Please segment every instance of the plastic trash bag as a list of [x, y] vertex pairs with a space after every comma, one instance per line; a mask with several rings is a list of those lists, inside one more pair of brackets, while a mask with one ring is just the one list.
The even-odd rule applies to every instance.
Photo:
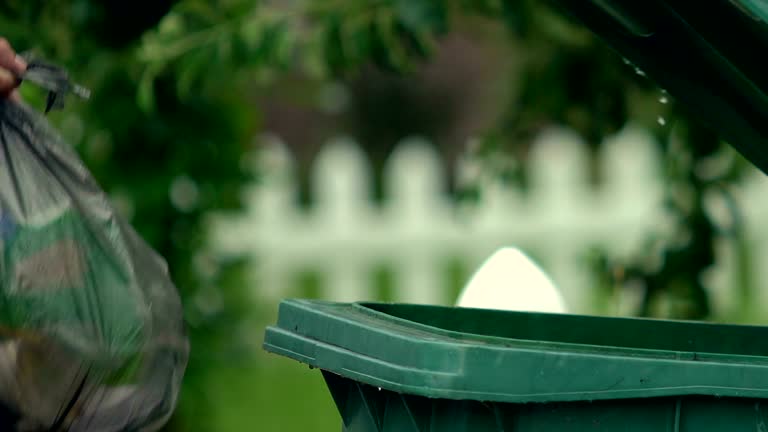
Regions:
[[[60, 139], [43, 115], [23, 103], [1, 99], [0, 110], [0, 431], [150, 431], [159, 429], [169, 418], [174, 408], [188, 356], [188, 343], [183, 323], [181, 302], [164, 262], [115, 211], [72, 148]], [[67, 92], [87, 96], [86, 90], [70, 83], [63, 70], [31, 59], [24, 80], [32, 81], [50, 91], [47, 109], [60, 108]]]

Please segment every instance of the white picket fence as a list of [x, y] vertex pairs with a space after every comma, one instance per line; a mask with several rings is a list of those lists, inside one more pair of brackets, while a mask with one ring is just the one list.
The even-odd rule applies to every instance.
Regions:
[[[571, 310], [590, 314], [595, 311], [593, 275], [585, 266], [585, 254], [592, 246], [602, 246], [615, 257], [641, 252], [650, 231], [669, 234], [661, 204], [663, 188], [659, 171], [662, 167], [650, 137], [641, 130], [628, 128], [608, 142], [601, 157], [606, 182], [598, 189], [588, 185], [586, 155], [576, 136], [565, 131], [553, 131], [540, 138], [534, 148], [530, 194], [524, 195], [514, 188], [485, 183], [479, 204], [466, 213], [439, 192], [444, 172], [434, 149], [415, 137], [400, 143], [388, 164], [386, 175], [386, 204], [377, 208], [368, 197], [370, 174], [366, 159], [357, 143], [342, 138], [326, 143], [313, 168], [314, 207], [302, 212], [295, 203], [296, 193], [292, 157], [277, 140], [260, 152], [256, 163], [263, 180], [249, 190], [249, 211], [236, 216], [218, 215], [212, 219], [217, 253], [250, 255], [253, 259], [253, 293], [259, 300], [274, 302], [281, 298], [295, 296], [296, 274], [313, 269], [321, 275], [320, 297], [331, 300], [348, 301], [377, 299], [370, 274], [382, 266], [392, 269], [394, 301], [450, 305], [455, 301], [446, 276], [446, 263], [459, 260], [470, 272], [499, 247], [515, 245], [532, 254], [561, 289]], [[768, 226], [762, 223], [768, 215], [768, 179], [756, 172], [737, 194], [743, 209], [755, 262], [755, 285], [768, 287], [768, 247]], [[706, 281], [720, 307], [728, 307], [736, 280], [735, 248], [725, 241], [719, 251], [719, 264]], [[466, 160], [460, 168], [467, 174], [479, 168]]]

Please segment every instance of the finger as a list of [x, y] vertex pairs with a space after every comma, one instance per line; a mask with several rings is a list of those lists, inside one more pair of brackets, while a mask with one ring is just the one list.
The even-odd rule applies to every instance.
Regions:
[[26, 69], [26, 63], [17, 55], [6, 38], [0, 38], [0, 68], [5, 68], [13, 74], [18, 75], [22, 74]]
[[17, 83], [17, 77], [8, 70], [4, 68], [0, 67], [0, 94], [6, 95], [16, 87]]

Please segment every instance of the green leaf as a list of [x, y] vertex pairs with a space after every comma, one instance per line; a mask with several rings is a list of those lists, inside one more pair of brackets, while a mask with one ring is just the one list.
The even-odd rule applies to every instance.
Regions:
[[210, 59], [203, 53], [195, 53], [187, 56], [177, 69], [178, 71], [176, 89], [180, 98], [186, 98], [194, 91], [193, 87], [199, 84], [200, 78], [206, 69], [209, 69], [210, 63]]
[[432, 32], [445, 31], [446, 27], [446, 12], [442, 2], [430, 0], [395, 0], [394, 8], [400, 22], [404, 27], [412, 32], [419, 32], [427, 30]]
[[183, 18], [179, 14], [175, 13], [171, 13], [164, 17], [161, 21], [158, 27], [158, 33], [161, 37], [166, 38], [172, 38], [177, 37], [183, 34], [185, 30], [185, 24]]
[[275, 63], [278, 56], [278, 51], [283, 40], [286, 39], [286, 35], [288, 31], [286, 24], [283, 22], [278, 22], [267, 26], [262, 36], [256, 55], [263, 60], [264, 63]]
[[264, 25], [258, 18], [244, 20], [240, 26], [238, 34], [245, 47], [250, 50], [255, 50], [259, 45], [263, 37]]
[[328, 67], [333, 72], [338, 73], [346, 67], [344, 48], [342, 40], [341, 27], [341, 20], [336, 17], [332, 17], [327, 21], [323, 34], [323, 56]]
[[377, 37], [379, 56], [378, 60], [383, 62], [382, 66], [394, 69], [405, 69], [409, 62], [408, 57], [397, 34], [395, 18], [390, 11], [382, 11], [376, 14], [376, 18], [374, 24], [374, 30]]
[[302, 54], [300, 62], [303, 70], [311, 79], [324, 79], [328, 72], [324, 57], [324, 41], [322, 38], [322, 28], [317, 28], [308, 34], [307, 38], [299, 43], [299, 48]]
[[215, 57], [218, 61], [222, 63], [230, 61], [232, 57], [233, 49], [233, 39], [229, 33], [223, 33], [218, 35], [215, 45]]
[[276, 43], [275, 49], [274, 60], [277, 66], [282, 67], [289, 67], [297, 50], [297, 32], [286, 25], [285, 26], [281, 36]]
[[155, 95], [154, 84], [155, 80], [163, 68], [161, 64], [157, 63], [153, 63], [146, 67], [138, 83], [137, 100], [137, 104], [140, 109], [145, 112], [150, 112], [154, 111], [155, 105]]

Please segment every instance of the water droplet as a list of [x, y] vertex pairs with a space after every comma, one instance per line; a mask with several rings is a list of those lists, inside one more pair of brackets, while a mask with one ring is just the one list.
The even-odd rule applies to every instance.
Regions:
[[641, 68], [635, 67], [635, 73], [640, 76], [645, 76], [645, 72], [640, 69]]
[[664, 117], [660, 116], [657, 119], [657, 123], [662, 126], [666, 125], [666, 121]]
[[669, 93], [665, 90], [667, 89], [661, 89], [661, 93], [666, 95], [667, 94]]
[[378, 391], [381, 391], [383, 389], [380, 387], [378, 387]]
[[667, 96], [662, 96], [659, 98], [659, 102], [662, 104], [667, 104], [669, 101]]
[[623, 58], [624, 65], [625, 64], [627, 64], [628, 65], [632, 63], [626, 58]]

